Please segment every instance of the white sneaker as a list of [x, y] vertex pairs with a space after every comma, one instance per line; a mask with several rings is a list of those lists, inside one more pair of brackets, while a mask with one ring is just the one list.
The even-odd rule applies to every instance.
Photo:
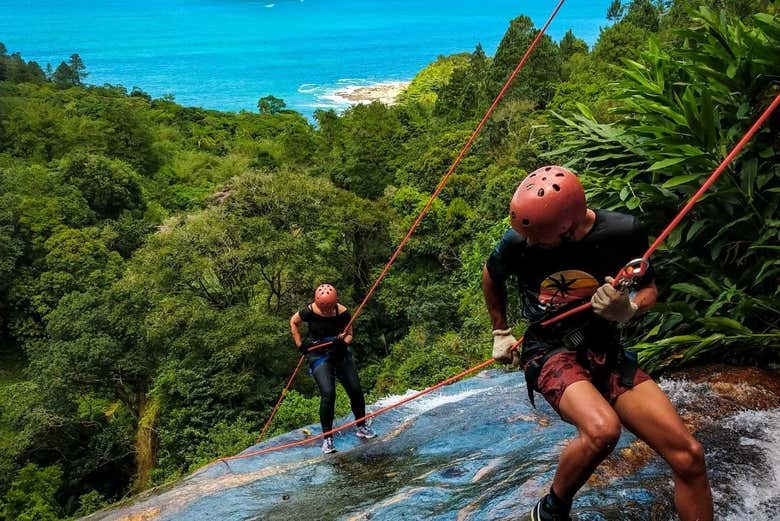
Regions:
[[322, 452], [326, 454], [337, 452], [337, 450], [335, 447], [332, 437], [328, 437], [323, 439], [322, 448]]
[[358, 427], [356, 432], [356, 436], [361, 439], [371, 439], [376, 437], [376, 433], [372, 430], [366, 425]]

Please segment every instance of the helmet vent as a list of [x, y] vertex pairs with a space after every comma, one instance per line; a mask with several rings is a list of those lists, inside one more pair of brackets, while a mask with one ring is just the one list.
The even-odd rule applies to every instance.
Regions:
[[557, 184], [553, 184], [552, 186], [555, 191], [558, 192], [560, 191], [560, 186]]
[[528, 226], [530, 223], [531, 222], [527, 219], [523, 219], [522, 222], [523, 226]]
[[535, 185], [532, 183], [527, 186], [527, 190], [528, 190], [532, 189]]
[[537, 193], [537, 194], [539, 197], [543, 197], [545, 192], [544, 193], [544, 188], [540, 188]]
[[560, 172], [556, 174], [556, 177], [565, 177], [565, 174]]
[[546, 168], [545, 166], [545, 171], [548, 171], [552, 169], [552, 167], [551, 166], [547, 166]]

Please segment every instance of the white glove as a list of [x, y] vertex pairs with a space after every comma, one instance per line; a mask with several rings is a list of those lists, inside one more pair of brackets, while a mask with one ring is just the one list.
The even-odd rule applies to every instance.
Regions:
[[591, 299], [592, 306], [595, 313], [609, 321], [624, 322], [628, 321], [636, 314], [638, 307], [635, 303], [630, 300], [627, 292], [618, 289], [612, 286], [613, 277], [605, 277], [606, 283], [599, 287]]
[[511, 348], [517, 341], [511, 333], [511, 329], [496, 329], [491, 332], [494, 338], [493, 345], [492, 357], [500, 363], [506, 364], [511, 363], [515, 366], [520, 365], [520, 356], [517, 349], [513, 350]]

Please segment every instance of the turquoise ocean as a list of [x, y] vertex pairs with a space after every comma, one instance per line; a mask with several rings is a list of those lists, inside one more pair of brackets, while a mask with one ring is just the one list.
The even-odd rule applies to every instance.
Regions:
[[[348, 103], [333, 93], [351, 86], [410, 80], [418, 71], [441, 55], [473, 50], [480, 42], [488, 54], [493, 54], [511, 19], [525, 13], [540, 27], [555, 6], [554, 0], [423, 0], [157, 0], [141, 2], [126, 0], [59, 0], [17, 1], [0, 0], [0, 40], [8, 49], [44, 66], [49, 62], [54, 68], [73, 53], [79, 53], [87, 66], [89, 84], [118, 84], [129, 88], [136, 86], [156, 97], [171, 93], [180, 104], [231, 111], [256, 110], [257, 99], [270, 94], [284, 99], [289, 107], [310, 116], [315, 109], [344, 108]], [[568, 0], [547, 32], [558, 41], [569, 28], [592, 46], [605, 20], [609, 0]]]

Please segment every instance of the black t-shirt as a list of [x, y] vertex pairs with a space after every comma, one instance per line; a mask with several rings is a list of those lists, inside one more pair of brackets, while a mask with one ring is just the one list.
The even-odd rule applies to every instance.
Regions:
[[[648, 240], [638, 220], [633, 216], [605, 210], [595, 210], [596, 217], [593, 227], [584, 238], [578, 241], [568, 241], [557, 247], [546, 249], [535, 245], [530, 247], [525, 238], [510, 228], [487, 260], [487, 268], [493, 281], [502, 286], [511, 275], [516, 277], [523, 304], [523, 316], [533, 323], [550, 318], [589, 300], [608, 275], [614, 277], [626, 263], [643, 255], [648, 246]], [[584, 321], [593, 322], [608, 330], [615, 327], [588, 310], [566, 319], [554, 329], [565, 328], [569, 325], [580, 324]], [[650, 269], [639, 283], [639, 287], [652, 282], [653, 274]]]
[[312, 341], [317, 342], [325, 338], [336, 336], [342, 333], [344, 329], [351, 319], [351, 315], [347, 309], [340, 313], [337, 308], [337, 314], [333, 316], [325, 316], [315, 313], [309, 304], [299, 312], [299, 317], [308, 325], [308, 335]]

